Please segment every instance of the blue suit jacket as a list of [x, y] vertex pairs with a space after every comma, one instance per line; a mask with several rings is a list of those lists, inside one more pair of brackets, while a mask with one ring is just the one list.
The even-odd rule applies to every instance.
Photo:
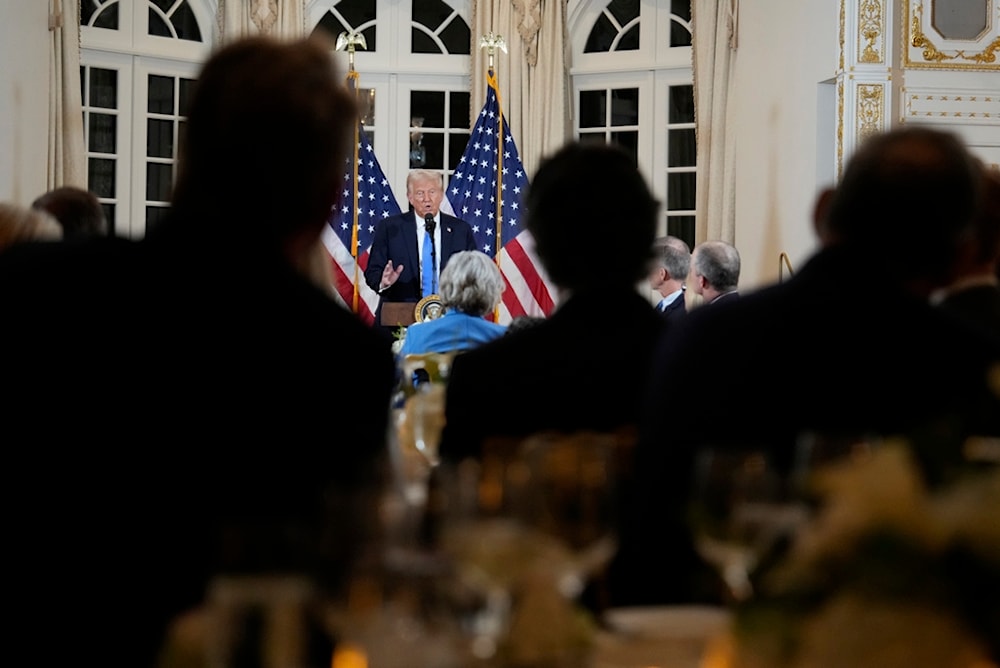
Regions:
[[[400, 302], [417, 302], [421, 298], [420, 263], [417, 240], [417, 223], [413, 211], [404, 213], [384, 219], [376, 226], [365, 272], [366, 283], [374, 290], [378, 290], [384, 268], [391, 258], [394, 266], [402, 264], [404, 268], [398, 280], [382, 293], [375, 321], [380, 323], [381, 301]], [[441, 245], [439, 252], [439, 271], [445, 267], [452, 254], [460, 251], [476, 249], [476, 243], [470, 226], [466, 222], [441, 212], [440, 217]], [[420, 229], [424, 228], [421, 220]]]

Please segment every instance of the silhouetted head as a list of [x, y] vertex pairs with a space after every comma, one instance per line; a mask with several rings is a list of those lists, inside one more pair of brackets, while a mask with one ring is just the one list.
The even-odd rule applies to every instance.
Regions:
[[632, 156], [615, 145], [572, 142], [544, 159], [531, 182], [526, 197], [526, 227], [534, 237], [537, 252], [551, 280], [558, 286], [575, 290], [609, 285], [632, 286], [647, 276], [653, 255], [653, 244], [660, 205], [652, 195]]
[[46, 211], [56, 218], [63, 229], [63, 238], [69, 240], [108, 235], [108, 223], [103, 209], [96, 195], [88, 190], [72, 186], [62, 186], [53, 189], [38, 197], [32, 204], [32, 208]]
[[916, 125], [872, 136], [863, 143], [849, 160], [839, 184], [828, 200], [821, 197], [817, 212], [817, 231], [826, 245], [848, 245], [867, 255], [885, 273], [909, 284], [919, 284], [926, 288], [943, 285], [948, 281], [958, 247], [970, 230], [980, 191], [980, 174], [976, 160], [955, 134]]
[[317, 38], [287, 42], [253, 36], [231, 43], [214, 53], [202, 68], [193, 92], [179, 152], [179, 164], [170, 223], [182, 225], [195, 219], [199, 233], [222, 233], [247, 241], [282, 242], [306, 230], [318, 235], [342, 189], [345, 162], [357, 116], [356, 105], [334, 63], [329, 44]]

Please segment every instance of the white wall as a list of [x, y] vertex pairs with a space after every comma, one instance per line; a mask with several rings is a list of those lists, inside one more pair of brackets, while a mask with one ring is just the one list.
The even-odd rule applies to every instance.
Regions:
[[742, 258], [741, 290], [748, 291], [779, 279], [779, 253], [787, 253], [795, 270], [816, 247], [811, 222], [812, 207], [819, 190], [833, 181], [833, 152], [836, 144], [835, 95], [830, 85], [821, 85], [835, 76], [839, 51], [839, 2], [790, 0], [740, 0], [739, 35], [733, 99], [738, 119], [731, 131], [736, 134], [736, 244]]
[[0, 200], [27, 205], [46, 189], [49, 79], [48, 60], [49, 56], [48, 3], [35, 0], [4, 0], [0, 5], [0, 117]]

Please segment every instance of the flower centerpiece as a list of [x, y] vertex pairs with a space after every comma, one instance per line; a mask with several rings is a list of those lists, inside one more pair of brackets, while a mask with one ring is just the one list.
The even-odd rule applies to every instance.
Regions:
[[820, 503], [814, 516], [795, 534], [786, 550], [757, 575], [757, 596], [738, 607], [724, 659], [711, 663], [736, 668], [824, 668], [828, 667], [995, 668], [1000, 664], [1000, 467], [973, 468], [930, 487], [905, 442], [886, 442], [861, 461], [846, 461], [817, 472], [815, 483]]

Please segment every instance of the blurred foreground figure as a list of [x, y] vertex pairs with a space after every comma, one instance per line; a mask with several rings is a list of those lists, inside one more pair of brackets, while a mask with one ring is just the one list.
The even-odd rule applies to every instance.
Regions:
[[[693, 312], [664, 339], [656, 360], [636, 454], [636, 502], [620, 554], [634, 580], [629, 603], [689, 600], [695, 596], [689, 575], [696, 563], [685, 523], [695, 454], [702, 448], [761, 449], [785, 472], [791, 467], [799, 439], [811, 433], [829, 436], [902, 435], [912, 439], [928, 475], [937, 476], [962, 456], [959, 445], [966, 434], [1000, 434], [1000, 397], [988, 386], [1000, 355], [996, 342], [963, 327], [929, 304], [928, 294], [950, 282], [958, 249], [970, 230], [978, 202], [980, 178], [974, 158], [954, 135], [915, 126], [872, 137], [853, 155], [836, 190], [820, 196], [814, 222], [822, 247], [789, 281]], [[863, 294], [857, 277], [872, 294]]]
[[62, 231], [57, 221], [51, 216], [45, 212], [25, 208], [9, 202], [0, 202], [0, 251], [21, 242], [36, 241], [57, 241], [62, 239]]
[[85, 189], [73, 186], [61, 186], [48, 191], [37, 198], [32, 204], [32, 208], [48, 212], [58, 220], [63, 230], [63, 239], [74, 240], [98, 236], [106, 236], [108, 232], [108, 222], [103, 209], [96, 195]]
[[949, 286], [934, 296], [934, 301], [947, 311], [970, 321], [973, 325], [982, 327], [992, 336], [1000, 337], [1000, 170], [983, 166], [984, 188], [982, 205], [977, 216], [973, 234], [966, 239], [960, 250], [956, 275]]
[[66, 665], [88, 656], [104, 666], [152, 666], [169, 619], [202, 600], [207, 581], [215, 574], [300, 574], [324, 588], [336, 588], [373, 526], [371, 494], [379, 484], [393, 371], [390, 347], [301, 272], [337, 199], [356, 111], [326, 44], [310, 41], [283, 43], [255, 37], [230, 44], [212, 55], [199, 75], [182, 140], [175, 192], [169, 216], [140, 243], [111, 238], [14, 254], [0, 262], [0, 302], [11, 351], [17, 352], [4, 379], [14, 401], [5, 410], [11, 484], [6, 486], [9, 553], [13, 554], [11, 605], [18, 613], [8, 632], [27, 664]]
[[[441, 444], [442, 458], [455, 460], [481, 454], [483, 443], [492, 437], [521, 438], [543, 430], [570, 432], [586, 429], [609, 432], [636, 427], [643, 380], [663, 319], [635, 287], [650, 271], [658, 205], [631, 157], [616, 146], [571, 143], [546, 158], [532, 180], [524, 204], [527, 209], [526, 225], [535, 238], [537, 252], [549, 276], [564, 294], [564, 300], [548, 319], [469, 351], [455, 359], [447, 390], [446, 421]], [[615, 198], [580, 198], [581, 192], [614, 192]], [[614, 243], [603, 243], [610, 226], [614, 226]]]

